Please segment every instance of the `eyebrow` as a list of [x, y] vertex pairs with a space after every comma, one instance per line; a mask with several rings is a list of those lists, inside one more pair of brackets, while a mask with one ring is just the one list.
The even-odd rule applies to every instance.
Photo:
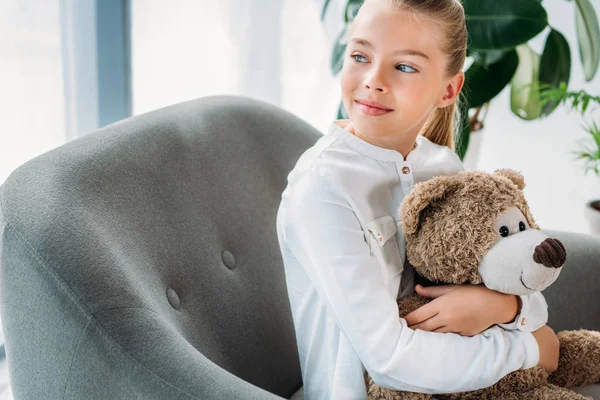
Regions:
[[[402, 50], [397, 50], [391, 54], [401, 54], [419, 56], [424, 58], [428, 60], [431, 60], [429, 56], [420, 51], [411, 49], [406, 49]], [[369, 48], [373, 49], [374, 47], [372, 43], [365, 39], [357, 38], [355, 38], [351, 41]]]

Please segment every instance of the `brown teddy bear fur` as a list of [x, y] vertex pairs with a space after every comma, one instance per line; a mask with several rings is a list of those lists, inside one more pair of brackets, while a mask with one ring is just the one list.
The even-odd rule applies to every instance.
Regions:
[[[504, 169], [491, 174], [480, 171], [464, 171], [452, 176], [441, 176], [417, 184], [413, 190], [404, 200], [399, 209], [399, 216], [402, 221], [406, 244], [407, 257], [417, 273], [429, 281], [441, 284], [482, 284], [482, 279], [478, 271], [479, 264], [484, 255], [500, 239], [494, 223], [503, 211], [516, 206], [523, 214], [532, 229], [539, 229], [531, 213], [523, 192], [525, 185], [522, 175], [516, 171]], [[560, 399], [589, 399], [565, 388], [600, 382], [600, 333], [582, 330], [559, 332], [560, 350], [559, 369], [550, 375], [541, 367], [515, 371], [488, 388], [468, 392], [435, 396], [440, 399], [537, 399], [541, 400]], [[395, 391], [378, 386], [366, 372], [365, 379], [369, 399], [397, 400], [401, 399], [426, 400], [434, 398], [427, 394]], [[399, 314], [402, 318], [431, 300], [414, 295], [398, 300]]]
[[532, 229], [539, 229], [531, 213], [522, 191], [525, 186], [522, 176], [513, 171], [501, 170], [493, 174], [477, 171], [442, 177], [419, 183], [419, 189], [411, 192], [401, 204], [399, 217], [402, 221], [408, 259], [418, 270], [419, 274], [434, 282], [443, 282], [459, 284], [469, 283], [474, 284], [482, 283], [478, 270], [479, 262], [498, 239], [499, 235], [493, 222], [501, 212], [511, 207], [517, 207], [523, 214]]

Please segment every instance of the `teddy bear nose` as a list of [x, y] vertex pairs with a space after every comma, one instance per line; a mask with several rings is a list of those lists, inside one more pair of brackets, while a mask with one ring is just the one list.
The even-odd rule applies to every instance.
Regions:
[[558, 268], [565, 264], [566, 258], [566, 250], [562, 243], [558, 239], [548, 238], [539, 245], [535, 247], [533, 258], [535, 262], [550, 268]]

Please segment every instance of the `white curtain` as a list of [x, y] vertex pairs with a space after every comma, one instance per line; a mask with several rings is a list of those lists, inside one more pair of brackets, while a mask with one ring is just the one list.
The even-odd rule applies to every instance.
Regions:
[[179, 0], [167, 3], [161, 0], [132, 0], [133, 110], [137, 114], [178, 102], [208, 95], [231, 94], [248, 96], [280, 106], [312, 124], [322, 131], [336, 115], [340, 97], [339, 82], [330, 72], [330, 58], [333, 42], [342, 26], [344, 0], [331, 0], [324, 24], [320, 19], [323, 0], [300, 1], [296, 0], [224, 0], [217, 2], [209, 1]]
[[2, 126], [0, 133], [0, 185], [15, 168], [37, 155], [64, 143], [64, 98], [58, 1], [34, 0], [0, 0], [0, 119]]

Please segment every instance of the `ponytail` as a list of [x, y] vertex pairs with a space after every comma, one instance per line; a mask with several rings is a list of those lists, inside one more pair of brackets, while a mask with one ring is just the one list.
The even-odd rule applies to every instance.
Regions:
[[457, 122], [460, 122], [459, 109], [455, 101], [445, 108], [436, 108], [432, 113], [423, 128], [421, 134], [432, 142], [443, 146], [447, 146], [454, 151], [454, 135], [455, 129], [458, 129]]

